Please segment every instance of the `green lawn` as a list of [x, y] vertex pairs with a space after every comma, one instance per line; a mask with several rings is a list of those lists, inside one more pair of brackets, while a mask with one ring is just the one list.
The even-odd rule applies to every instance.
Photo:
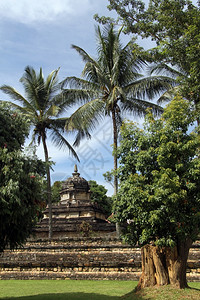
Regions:
[[105, 299], [116, 300], [121, 298], [119, 297], [129, 292], [134, 289], [138, 282], [124, 281], [105, 281], [69, 280], [58, 280], [60, 281], [52, 280], [26, 280], [22, 281], [18, 280], [10, 280], [6, 281], [4, 280], [0, 281], [0, 299], [10, 299], [15, 300], [19, 299], [24, 300], [61, 300], [65, 299], [74, 300], [107, 300]]
[[126, 300], [157, 299], [159, 300], [172, 299], [176, 300], [181, 299], [189, 299], [200, 300], [200, 283], [191, 283], [190, 285], [193, 289], [189, 289], [178, 291], [170, 287], [166, 287], [147, 289], [136, 295], [133, 291], [137, 284], [137, 282], [129, 281], [89, 281], [83, 280], [79, 281], [71, 280], [62, 281], [46, 280], [26, 280], [22, 281], [18, 280], [0, 280], [0, 299], [21, 300], [69, 300], [117, 300], [121, 299]]

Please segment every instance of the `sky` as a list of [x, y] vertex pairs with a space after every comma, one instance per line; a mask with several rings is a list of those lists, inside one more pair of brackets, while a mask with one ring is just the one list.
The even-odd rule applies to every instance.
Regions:
[[[36, 0], [32, 1], [28, 0], [0, 0], [0, 85], [6, 84], [15, 87], [19, 92], [23, 94], [23, 88], [19, 80], [23, 74], [26, 66], [32, 66], [37, 72], [41, 66], [45, 77], [51, 72], [60, 66], [59, 77], [60, 81], [69, 76], [76, 76], [80, 77], [84, 65], [79, 55], [71, 47], [72, 44], [78, 45], [84, 49], [95, 58], [96, 56], [95, 31], [96, 23], [92, 16], [96, 13], [100, 15], [111, 15], [107, 9], [108, 1], [104, 0]], [[103, 184], [108, 190], [109, 195], [113, 194], [113, 189], [111, 185], [106, 183], [102, 174], [113, 169], [112, 146], [112, 126], [110, 120], [106, 119], [93, 131], [91, 140], [83, 140], [79, 148], [75, 149], [80, 159], [78, 166], [81, 176], [88, 180], [96, 180], [98, 184]], [[65, 180], [72, 174], [76, 161], [70, 156], [68, 151], [59, 150], [47, 140], [51, 160], [55, 163], [51, 175], [52, 182], [59, 180]], [[40, 146], [37, 151], [37, 155], [43, 159], [43, 150]], [[0, 99], [9, 100], [8, 96], [0, 92]], [[73, 144], [73, 136], [66, 137]]]

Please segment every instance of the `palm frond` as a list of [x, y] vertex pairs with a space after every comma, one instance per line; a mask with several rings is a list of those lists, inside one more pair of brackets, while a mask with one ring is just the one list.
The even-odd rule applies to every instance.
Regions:
[[154, 99], [154, 98], [167, 90], [172, 88], [176, 83], [173, 79], [166, 76], [149, 76], [151, 77], [146, 77], [128, 84], [124, 89], [127, 95], [138, 98], [145, 99], [146, 97], [149, 99]]
[[54, 128], [58, 129], [59, 131], [64, 133], [65, 129], [66, 122], [67, 122], [69, 118], [65, 117], [61, 118], [56, 118], [51, 120], [51, 124], [53, 127]]
[[49, 118], [50, 117], [57, 117], [59, 113], [60, 109], [60, 107], [58, 105], [52, 104], [47, 110], [44, 115], [45, 116]]
[[100, 86], [108, 84], [109, 80], [110, 77], [108, 71], [107, 73], [103, 67], [99, 64], [94, 64], [89, 62], [87, 63], [86, 63], [84, 68], [82, 72], [82, 76], [86, 78], [88, 82], [90, 82], [94, 84], [94, 85]]
[[56, 127], [52, 128], [51, 133], [51, 137], [52, 143], [56, 145], [57, 147], [61, 149], [62, 148], [67, 148], [72, 156], [79, 161], [80, 161], [78, 156], [76, 152], [70, 144], [65, 138], [59, 131]]
[[72, 45], [71, 47], [77, 51], [82, 58], [83, 61], [86, 62], [91, 62], [95, 63], [95, 61], [85, 50], [80, 47], [73, 44]]
[[111, 74], [111, 71], [113, 67], [113, 51], [115, 43], [116, 43], [117, 37], [114, 31], [114, 28], [112, 24], [108, 24], [108, 25], [104, 27], [103, 34], [101, 31], [99, 25], [96, 29], [97, 37], [98, 44], [97, 42], [98, 60], [99, 64], [104, 66], [105, 67], [106, 67], [108, 73]]
[[178, 94], [181, 89], [181, 86], [175, 86], [177, 87], [172, 87], [174, 88], [167, 90], [164, 94], [163, 92], [163, 96], [162, 94], [157, 101], [157, 102], [159, 105], [170, 101], [174, 98], [176, 94]]
[[64, 90], [63, 93], [63, 103], [61, 104], [63, 107], [67, 105], [70, 107], [74, 104], [76, 105], [78, 104], [82, 104], [86, 103], [92, 99], [99, 95], [95, 90], [74, 89], [69, 89], [71, 90]]
[[153, 73], [156, 74], [164, 74], [166, 76], [173, 78], [177, 78], [177, 76], [183, 76], [183, 74], [179, 69], [178, 67], [175, 68], [165, 63], [159, 63], [157, 64], [152, 64], [147, 67], [147, 74], [148, 74], [152, 75]]
[[78, 108], [68, 119], [67, 123], [66, 124], [66, 130], [75, 130], [84, 129], [93, 130], [95, 127], [95, 123], [97, 123], [103, 118], [104, 104], [101, 100], [102, 99], [95, 99]]
[[[50, 73], [47, 78], [45, 82], [45, 86], [46, 90], [48, 90], [52, 92], [52, 88], [54, 92], [56, 90], [56, 91], [61, 87], [58, 84], [58, 73], [60, 69], [61, 68], [59, 68], [55, 70]], [[55, 88], [56, 86], [56, 89]]]
[[72, 77], [68, 77], [60, 83], [62, 84], [62, 90], [65, 90], [65, 88], [68, 84], [69, 88], [73, 87], [75, 89], [81, 89], [94, 90], [99, 87], [98, 86], [98, 85], [93, 82], [91, 82], [87, 80], [73, 76]]
[[29, 66], [28, 65], [25, 69], [24, 73], [20, 80], [21, 83], [23, 84], [25, 92], [25, 96], [28, 102], [38, 110], [41, 110], [40, 103], [38, 103], [38, 91], [42, 89], [41, 88], [43, 85], [44, 81], [42, 72], [41, 68], [38, 76], [33, 68]]
[[143, 117], [146, 113], [147, 108], [151, 108], [152, 109], [152, 113], [156, 116], [158, 116], [163, 113], [163, 108], [160, 106], [151, 102], [136, 98], [133, 98], [129, 99], [125, 99], [127, 100], [123, 103], [121, 103], [121, 106], [120, 106], [123, 112], [128, 112], [134, 115], [135, 116]]
[[87, 129], [83, 129], [85, 130], [79, 130], [76, 135], [75, 138], [73, 145], [73, 146], [77, 147], [81, 144], [80, 143], [84, 138], [91, 139], [91, 135]]
[[65, 130], [73, 132], [77, 132], [76, 140], [75, 141], [75, 145], [78, 145], [80, 141], [83, 137], [88, 137], [90, 136], [90, 132], [95, 129], [96, 126], [103, 117], [104, 115], [104, 108], [105, 104], [100, 100], [102, 99], [95, 99], [78, 108], [68, 119], [66, 123]]
[[18, 101], [22, 103], [23, 106], [20, 106], [13, 103], [11, 103], [12, 106], [17, 108], [21, 110], [25, 110], [25, 108], [29, 110], [30, 112], [32, 111], [37, 117], [37, 112], [32, 104], [28, 101], [16, 90], [12, 87], [7, 85], [4, 85], [0, 87], [0, 91], [1, 90], [6, 94], [10, 96], [12, 100]]

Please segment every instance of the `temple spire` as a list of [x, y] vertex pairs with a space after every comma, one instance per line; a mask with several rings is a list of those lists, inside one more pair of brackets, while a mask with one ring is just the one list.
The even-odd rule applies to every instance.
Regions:
[[74, 173], [72, 173], [73, 177], [79, 177], [80, 173], [78, 173], [78, 168], [76, 164], [75, 163], [74, 169]]

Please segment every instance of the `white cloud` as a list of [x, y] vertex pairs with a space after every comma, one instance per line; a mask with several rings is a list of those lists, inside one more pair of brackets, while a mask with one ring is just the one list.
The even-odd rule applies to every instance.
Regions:
[[25, 0], [0, 0], [0, 19], [7, 19], [15, 21], [26, 24], [45, 22], [49, 22], [53, 21], [59, 17], [65, 16], [66, 18], [70, 16], [71, 17], [86, 13], [87, 11], [91, 9], [92, 4], [95, 4], [95, 0], [39, 0], [35, 1]]

